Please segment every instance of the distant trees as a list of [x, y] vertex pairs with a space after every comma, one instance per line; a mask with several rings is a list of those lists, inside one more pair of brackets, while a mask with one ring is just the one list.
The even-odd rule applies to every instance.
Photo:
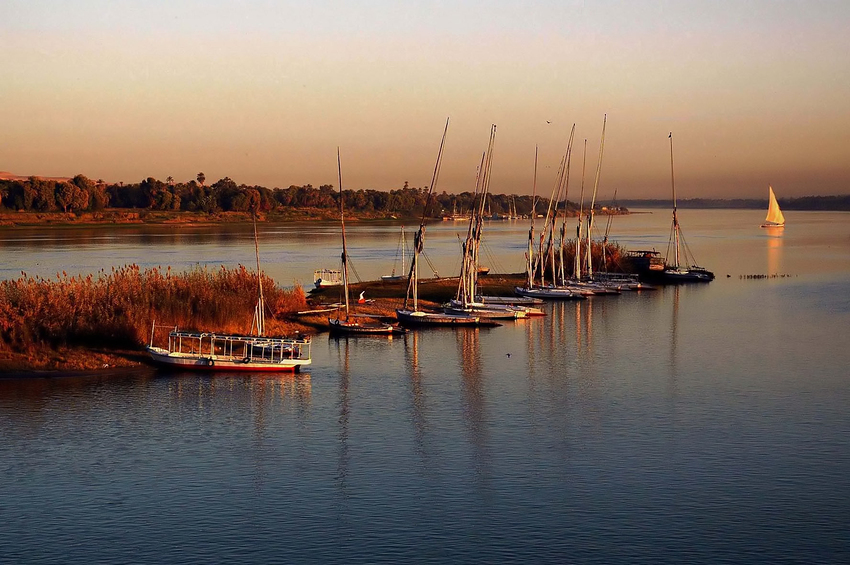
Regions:
[[[177, 183], [170, 175], [163, 182], [151, 176], [137, 183], [123, 183], [109, 184], [79, 175], [66, 182], [31, 177], [26, 180], [0, 180], [0, 207], [16, 210], [78, 212], [120, 208], [211, 213], [237, 211], [284, 212], [289, 209], [334, 210], [338, 208], [340, 195], [333, 185], [326, 184], [315, 187], [311, 184], [270, 189], [262, 186], [239, 184], [227, 176], [207, 186], [205, 174], [201, 172], [192, 180]], [[343, 195], [345, 208], [348, 212], [390, 215], [419, 218], [425, 210], [428, 188], [411, 187], [406, 180], [401, 188], [388, 191], [370, 189], [344, 190]], [[474, 196], [470, 191], [452, 195], [444, 191], [433, 195], [427, 214], [433, 218], [452, 212], [467, 213], [473, 204]], [[518, 214], [529, 215], [532, 211], [532, 196], [492, 194], [488, 196], [487, 212], [494, 215]], [[549, 202], [544, 199], [537, 202], [536, 213], [544, 213]], [[566, 209], [571, 213], [578, 205], [568, 202], [559, 204], [559, 209]]]

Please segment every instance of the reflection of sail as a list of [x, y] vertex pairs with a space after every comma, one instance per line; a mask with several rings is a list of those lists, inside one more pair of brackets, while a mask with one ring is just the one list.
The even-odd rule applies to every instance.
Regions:
[[782, 263], [783, 247], [784, 242], [783, 237], [784, 228], [779, 227], [767, 227], [765, 229], [767, 236], [767, 275], [779, 274], [782, 270], [781, 263]]

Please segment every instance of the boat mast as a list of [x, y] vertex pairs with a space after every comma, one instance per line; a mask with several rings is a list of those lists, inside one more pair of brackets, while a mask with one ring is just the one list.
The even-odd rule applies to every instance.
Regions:
[[606, 273], [608, 272], [607, 263], [607, 245], [612, 224], [613, 218], [613, 211], [615, 206], [617, 195], [617, 190], [615, 189], [610, 209], [608, 210], [608, 214], [606, 228], [602, 242], [600, 270]]
[[[570, 136], [567, 158], [566, 170], [563, 185], [563, 200], [564, 204], [563, 213], [563, 219], [560, 231], [559, 260], [559, 268], [558, 273], [560, 277], [560, 284], [563, 285], [566, 283], [566, 279], [564, 262], [564, 249], [565, 241], [568, 195], [571, 155], [571, 151], [574, 137], [575, 127], [575, 123], [573, 125]], [[559, 192], [559, 201], [560, 199], [560, 190]]]
[[680, 230], [677, 215], [677, 202], [674, 178], [673, 153], [672, 131], [668, 136], [670, 143], [671, 182], [673, 202], [672, 219], [673, 224], [672, 225], [674, 240], [675, 266], [678, 269], [680, 260], [679, 251], [679, 246]]
[[573, 278], [578, 281], [581, 277], [581, 245], [582, 231], [583, 201], [584, 185], [586, 165], [587, 138], [584, 142], [583, 160], [580, 199], [580, 209], [578, 217], [576, 243], [574, 253], [574, 265]]
[[[255, 312], [254, 316], [256, 324], [257, 336], [263, 336], [265, 331], [264, 318], [265, 309], [262, 282], [262, 273], [260, 269], [260, 265], [257, 228], [256, 221], [256, 209], [252, 215], [253, 223], [255, 252], [257, 267], [258, 289], [258, 302], [255, 308]], [[258, 201], [257, 207], [260, 205]]]
[[348, 278], [347, 255], [344, 215], [343, 188], [341, 176], [341, 170], [340, 151], [338, 146], [338, 174], [340, 194], [340, 200], [339, 204], [341, 224], [342, 244], [342, 248], [341, 259], [343, 271], [344, 298], [345, 308], [345, 321], [349, 322], [349, 297]]
[[486, 151], [482, 157], [476, 173], [475, 187], [472, 204], [470, 209], [471, 213], [468, 224], [467, 238], [462, 242], [462, 259], [456, 299], [462, 303], [463, 308], [467, 307], [468, 302], [472, 301], [471, 297], [474, 293], [474, 279], [473, 270], [477, 263], [474, 254], [473, 240], [475, 231], [475, 225], [478, 218], [479, 208], [476, 198], [481, 198], [481, 211], [483, 212], [484, 195], [482, 191], [482, 181], [486, 157]]
[[533, 289], [533, 249], [534, 227], [534, 222], [536, 214], [536, 204], [535, 200], [536, 196], [537, 172], [538, 156], [538, 148], [536, 144], [535, 148], [534, 171], [533, 182], [532, 203], [530, 215], [531, 217], [530, 227], [528, 240], [527, 259], [527, 285], [528, 289]]
[[586, 257], [587, 275], [588, 279], [592, 278], [593, 271], [592, 264], [592, 252], [591, 237], [593, 222], [595, 203], [601, 171], [601, 166], [604, 148], [604, 142], [607, 119], [607, 114], [605, 114], [603, 120], [603, 126], [598, 160], [594, 186], [591, 204], [588, 214], [586, 241]]
[[413, 305], [414, 311], [418, 311], [418, 258], [424, 248], [424, 244], [425, 224], [434, 189], [438, 179], [441, 166], [442, 153], [449, 123], [448, 117], [446, 123], [440, 144], [431, 183], [428, 192], [419, 228], [414, 236], [413, 253], [408, 279], [408, 288], [403, 305], [403, 309], [407, 308], [408, 300], [411, 294], [413, 294]]

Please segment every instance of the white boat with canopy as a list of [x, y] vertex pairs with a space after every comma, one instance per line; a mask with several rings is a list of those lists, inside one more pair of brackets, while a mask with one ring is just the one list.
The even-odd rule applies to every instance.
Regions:
[[309, 338], [265, 337], [265, 304], [263, 294], [256, 223], [256, 217], [254, 223], [254, 234], [257, 265], [258, 298], [249, 335], [207, 332], [181, 331], [175, 325], [169, 333], [167, 347], [153, 346], [157, 325], [154, 321], [149, 344], [146, 349], [155, 363], [175, 369], [217, 371], [283, 372], [288, 371], [299, 372], [302, 366], [311, 364], [311, 342]]

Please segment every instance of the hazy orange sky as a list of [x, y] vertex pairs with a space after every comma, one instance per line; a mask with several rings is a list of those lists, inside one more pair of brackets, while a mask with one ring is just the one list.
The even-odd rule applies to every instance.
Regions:
[[336, 146], [341, 148], [345, 187], [385, 189], [428, 185], [444, 122], [451, 117], [439, 190], [470, 191], [492, 122], [498, 126], [490, 189], [497, 193], [531, 193], [535, 144], [540, 146], [538, 190], [548, 195], [573, 122], [577, 125], [569, 199], [577, 199], [583, 140], [588, 139], [587, 182], [592, 183], [604, 113], [609, 116], [599, 198], [668, 197], [670, 192], [668, 131], [674, 133], [677, 191], [680, 197], [765, 197], [770, 182], [780, 197], [850, 193], [850, 1], [539, 1], [260, 1], [182, 0], [114, 1], [4, 0], [0, 5], [0, 169], [23, 175], [68, 176], [79, 173], [109, 181], [137, 182], [148, 176], [186, 181], [202, 170], [210, 183], [226, 175], [241, 183], [274, 186], [336, 184]]

